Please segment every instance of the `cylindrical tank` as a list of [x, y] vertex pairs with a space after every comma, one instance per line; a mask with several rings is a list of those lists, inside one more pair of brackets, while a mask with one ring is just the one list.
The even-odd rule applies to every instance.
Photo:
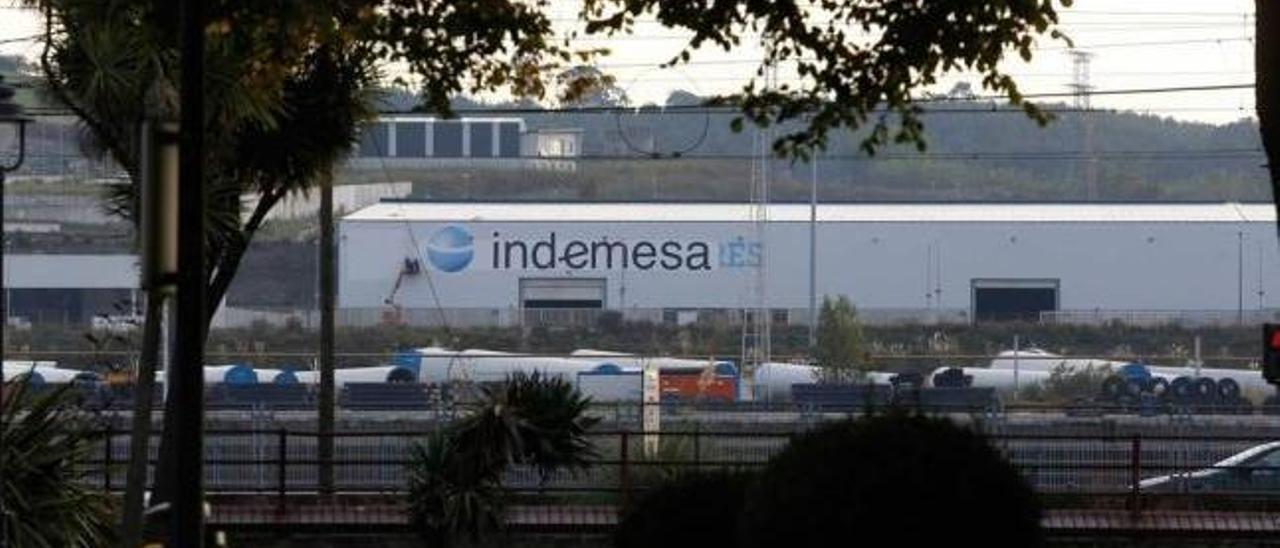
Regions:
[[989, 369], [997, 369], [1027, 371], [1035, 370], [1051, 372], [1057, 368], [1062, 367], [1072, 370], [1079, 371], [1089, 368], [1096, 370], [1104, 368], [1116, 369], [1125, 365], [1127, 362], [1108, 360], [1072, 358], [1055, 354], [1039, 349], [1032, 348], [1016, 351], [1002, 351], [991, 361]]
[[791, 386], [795, 384], [810, 384], [818, 382], [820, 378], [820, 369], [814, 366], [780, 363], [766, 363], [757, 367], [754, 372], [754, 379], [755, 399], [759, 401], [789, 401], [791, 397]]
[[591, 370], [605, 362], [616, 363], [615, 359], [585, 359], [533, 356], [478, 349], [452, 351], [436, 348], [419, 349], [422, 356], [418, 378], [422, 382], [434, 383], [459, 381], [482, 382], [501, 382], [517, 371], [529, 374], [538, 372], [544, 375], [559, 377], [569, 382], [575, 382], [577, 373]]
[[233, 384], [237, 385], [254, 384], [258, 382], [258, 376], [256, 371], [252, 367], [242, 364], [236, 364], [232, 365], [210, 365], [204, 367], [204, 383], [207, 385], [218, 384]]
[[963, 368], [941, 367], [933, 371], [930, 375], [926, 376], [926, 382], [927, 386], [933, 386], [933, 377], [950, 369], [957, 369], [972, 380], [968, 386], [975, 387], [986, 387], [995, 388], [997, 392], [1006, 393], [1012, 393], [1016, 388], [1021, 389], [1029, 386], [1042, 384], [1050, 378], [1052, 374], [1049, 370], [1023, 370], [1019, 368], [1016, 372], [1011, 369]]

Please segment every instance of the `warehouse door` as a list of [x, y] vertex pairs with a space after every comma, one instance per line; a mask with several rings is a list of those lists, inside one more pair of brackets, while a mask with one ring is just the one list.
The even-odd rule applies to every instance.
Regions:
[[602, 278], [525, 278], [520, 280], [520, 291], [521, 307], [527, 309], [601, 309], [605, 307], [606, 293], [606, 280]]
[[971, 284], [971, 317], [978, 322], [1001, 321], [1022, 321], [1035, 322], [1039, 320], [1041, 312], [1057, 310], [1059, 305], [1059, 293], [1060, 281], [1056, 279], [972, 279]]

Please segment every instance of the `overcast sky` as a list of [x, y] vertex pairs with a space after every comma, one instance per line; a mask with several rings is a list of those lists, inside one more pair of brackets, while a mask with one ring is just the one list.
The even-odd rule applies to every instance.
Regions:
[[[1075, 40], [1077, 47], [1095, 54], [1091, 64], [1091, 83], [1099, 90], [1253, 83], [1253, 0], [1076, 0], [1075, 5], [1063, 12], [1064, 30]], [[583, 41], [583, 45], [605, 45], [614, 53], [601, 63], [636, 102], [661, 102], [672, 89], [684, 89], [704, 94], [735, 91], [752, 74], [762, 51], [757, 47], [744, 47], [730, 54], [711, 49], [696, 54], [691, 65], [663, 72], [653, 67], [680, 50], [684, 35], [651, 22], [636, 26], [635, 35], [606, 41]], [[1253, 116], [1253, 92], [1250, 88], [1216, 91], [1095, 97], [1092, 101], [1095, 107], [1133, 110], [1210, 123], [1225, 123]], [[1025, 93], [1063, 93], [1072, 79], [1072, 64], [1063, 44], [1045, 41], [1031, 63], [1011, 62], [1005, 68], [1017, 77]], [[32, 36], [40, 31], [39, 21], [32, 13], [0, 0], [0, 41]], [[578, 1], [555, 2], [553, 17], [563, 32], [573, 28]], [[36, 56], [40, 45], [31, 40], [0, 44], [0, 53]], [[957, 74], [943, 81], [934, 91], [947, 91], [957, 80], [978, 80]]]

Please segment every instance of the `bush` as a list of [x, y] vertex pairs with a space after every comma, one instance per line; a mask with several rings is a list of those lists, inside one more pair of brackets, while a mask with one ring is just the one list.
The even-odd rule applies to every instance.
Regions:
[[1081, 369], [1070, 368], [1061, 363], [1052, 370], [1049, 378], [1042, 384], [1033, 384], [1023, 389], [1020, 395], [1024, 400], [1058, 405], [1071, 403], [1080, 400], [1091, 400], [1098, 395], [1104, 381], [1113, 374], [1111, 369], [1105, 366], [1097, 367], [1087, 366]]
[[3, 387], [3, 428], [0, 432], [0, 471], [4, 472], [0, 486], [0, 499], [4, 502], [2, 546], [53, 546], [80, 547], [105, 546], [111, 543], [114, 512], [111, 497], [93, 487], [84, 464], [91, 457], [97, 443], [89, 422], [76, 407], [70, 386], [42, 392], [31, 391], [27, 382], [8, 382]]
[[651, 491], [623, 518], [615, 537], [615, 545], [620, 548], [643, 548], [681, 545], [686, 546], [725, 547], [736, 546], [738, 517], [751, 476], [741, 474], [721, 472], [678, 476]]
[[456, 535], [465, 534], [475, 541], [492, 530], [501, 528], [504, 499], [501, 476], [513, 465], [527, 465], [535, 469], [544, 481], [559, 470], [576, 471], [586, 467], [596, 455], [585, 433], [597, 420], [583, 415], [590, 402], [565, 380], [540, 374], [515, 373], [498, 388], [484, 388], [480, 408], [414, 448], [414, 456], [409, 471], [409, 518], [414, 528], [435, 545], [447, 545]]
[[833, 424], [799, 437], [769, 463], [756, 484], [748, 490], [741, 519], [741, 538], [744, 546], [772, 547], [823, 546], [852, 543], [861, 537], [885, 545], [908, 546], [962, 545], [973, 541], [985, 546], [1042, 546], [1038, 499], [1020, 474], [982, 436], [943, 419], [895, 414]]

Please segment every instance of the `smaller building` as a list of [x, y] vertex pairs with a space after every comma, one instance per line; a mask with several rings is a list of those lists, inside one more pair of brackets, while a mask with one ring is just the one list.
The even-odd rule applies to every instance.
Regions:
[[580, 156], [582, 150], [583, 130], [578, 128], [549, 128], [528, 131], [524, 135], [521, 148], [521, 155], [527, 157], [552, 158], [575, 158]]
[[4, 262], [4, 293], [8, 324], [19, 325], [43, 323], [93, 325], [96, 317], [136, 316], [142, 303], [139, 291], [139, 264], [137, 255], [119, 254], [15, 254], [6, 256]]
[[364, 129], [355, 158], [398, 159], [451, 159], [516, 158], [521, 155], [521, 137], [525, 130], [524, 121], [519, 118], [473, 118], [441, 119], [424, 116], [400, 115], [383, 117]]

